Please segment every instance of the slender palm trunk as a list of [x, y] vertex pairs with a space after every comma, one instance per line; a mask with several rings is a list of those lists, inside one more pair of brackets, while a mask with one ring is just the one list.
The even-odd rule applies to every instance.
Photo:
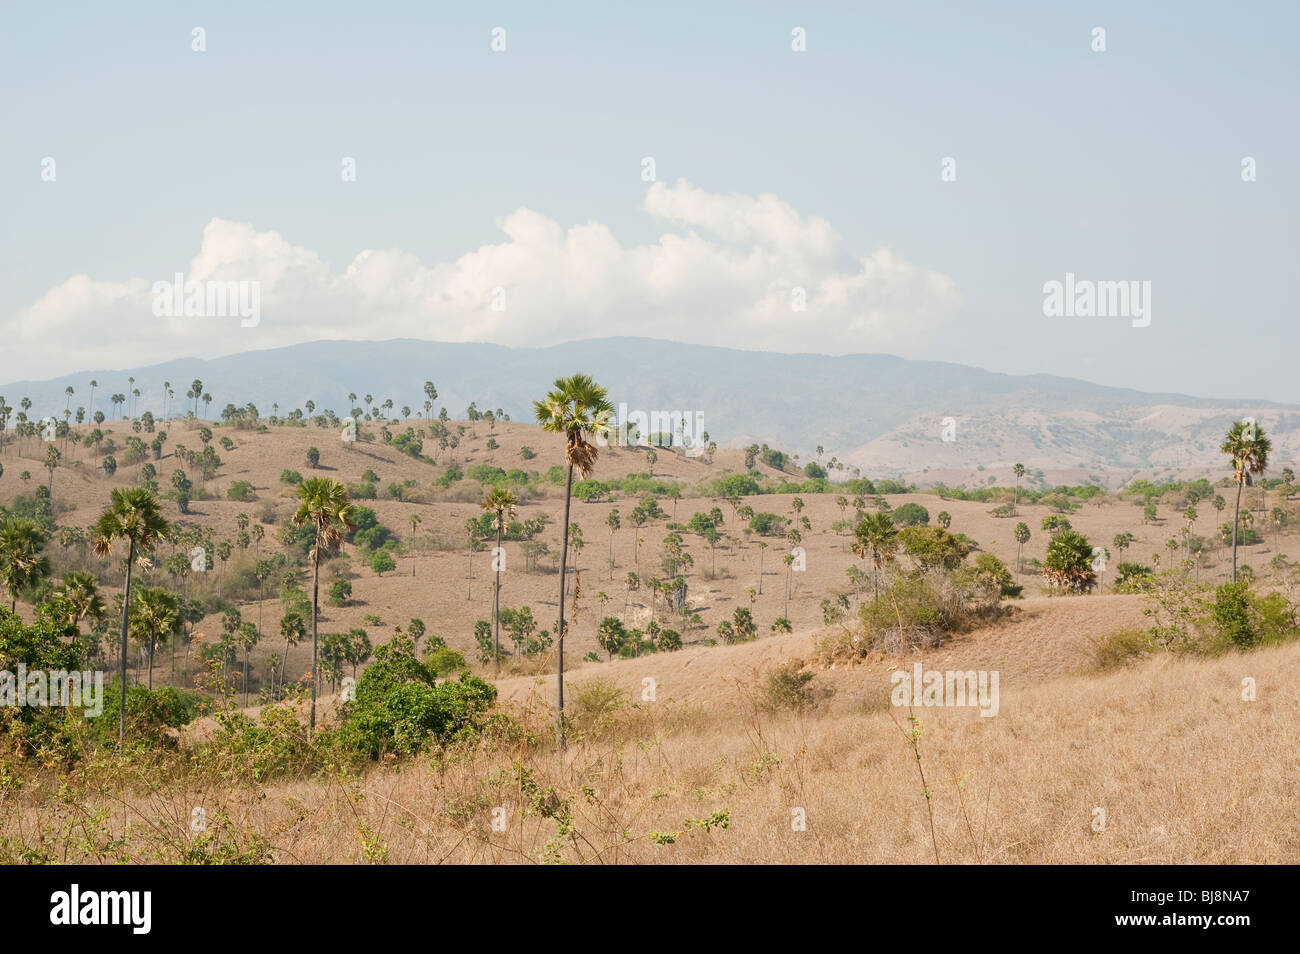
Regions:
[[152, 638], [151, 639], [148, 655], [148, 676], [147, 687], [151, 692], [152, 688], [152, 676], [155, 652], [154, 654], [154, 642]]
[[313, 647], [312, 656], [312, 683], [309, 732], [314, 730], [316, 718], [316, 703], [318, 680], [317, 676], [318, 634], [317, 618], [318, 614], [319, 579], [319, 561], [321, 542], [320, 530], [318, 525], [317, 530], [313, 564], [313, 591], [312, 636]]
[[500, 585], [501, 535], [501, 516], [498, 517], [496, 552], [495, 557], [496, 564], [494, 596], [494, 659], [496, 671], [500, 672], [500, 657], [499, 640], [500, 630], [499, 607]]
[[567, 469], [566, 492], [562, 546], [560, 558], [560, 573], [559, 606], [557, 634], [557, 702], [556, 731], [557, 745], [561, 750], [565, 748], [564, 717], [564, 640], [565, 630], [564, 607], [570, 520], [571, 495], [574, 465], [570, 462]]
[[129, 541], [129, 547], [121, 626], [120, 693], [119, 730], [119, 745], [124, 741], [126, 700], [126, 669], [128, 626], [128, 611], [130, 603], [130, 593], [135, 547], [135, 542], [133, 538]]
[[1239, 519], [1241, 495], [1244, 481], [1239, 479], [1234, 512], [1234, 517], [1232, 537], [1232, 581], [1235, 582], [1237, 575], [1237, 530]]

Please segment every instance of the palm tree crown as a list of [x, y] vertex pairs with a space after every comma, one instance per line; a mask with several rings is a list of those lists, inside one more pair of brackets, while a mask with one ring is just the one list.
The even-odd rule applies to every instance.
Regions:
[[1271, 442], [1257, 424], [1240, 421], [1233, 423], [1219, 450], [1231, 458], [1234, 471], [1233, 480], [1248, 487], [1253, 485], [1252, 477], [1262, 475], [1267, 468], [1269, 455], [1271, 451]]
[[45, 577], [50, 571], [50, 562], [42, 553], [46, 543], [44, 534], [34, 521], [24, 518], [8, 518], [0, 526], [0, 581], [11, 595], [11, 608], [16, 609], [16, 601], [19, 594]]
[[299, 507], [292, 519], [296, 527], [311, 522], [317, 533], [317, 541], [327, 551], [336, 550], [341, 544], [345, 534], [352, 526], [353, 508], [344, 485], [330, 478], [317, 477], [304, 480], [298, 486]]
[[608, 433], [609, 418], [614, 408], [607, 398], [607, 392], [588, 375], [577, 374], [555, 380], [554, 388], [544, 399], [534, 402], [536, 421], [546, 432], [566, 435], [566, 460], [584, 479], [591, 473], [598, 456], [598, 448], [586, 438], [592, 435]]
[[159, 499], [148, 489], [140, 486], [112, 489], [110, 505], [104, 510], [91, 531], [93, 551], [101, 557], [110, 554], [114, 540], [126, 540], [136, 551], [150, 553], [157, 543], [167, 538], [170, 528], [168, 521], [162, 516]]

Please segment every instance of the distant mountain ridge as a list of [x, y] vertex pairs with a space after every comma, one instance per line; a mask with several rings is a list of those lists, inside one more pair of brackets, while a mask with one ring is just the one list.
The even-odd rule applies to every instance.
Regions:
[[34, 401], [30, 416], [64, 412], [66, 386], [75, 388], [71, 407], [87, 406], [90, 379], [98, 380], [95, 408], [107, 410], [111, 393], [125, 393], [132, 375], [141, 394], [137, 411], [162, 412], [164, 381], [170, 381], [181, 409], [192, 380], [198, 377], [215, 400], [200, 416], [218, 416], [227, 403], [255, 403], [263, 415], [304, 406], [305, 401], [346, 414], [349, 393], [372, 394], [376, 408], [387, 399], [419, 411], [423, 405], [422, 382], [432, 380], [440, 393], [436, 405], [461, 418], [470, 400], [483, 409], [500, 407], [517, 420], [531, 418], [531, 404], [559, 376], [581, 371], [592, 374], [609, 389], [611, 399], [634, 410], [700, 412], [712, 439], [725, 446], [765, 443], [812, 458], [816, 446], [865, 472], [917, 473], [932, 469], [959, 473], [1019, 460], [1030, 466], [1088, 468], [1198, 468], [1218, 465], [1217, 442], [1234, 418], [1254, 415], [1273, 438], [1275, 459], [1292, 458], [1300, 448], [1300, 405], [1140, 392], [1044, 374], [1009, 375], [961, 365], [872, 354], [834, 356], [746, 351], [641, 338], [594, 338], [539, 349], [401, 339], [386, 341], [321, 341], [209, 359], [187, 358], [135, 369], [90, 370], [45, 381], [17, 381], [0, 387], [12, 407], [25, 395]]

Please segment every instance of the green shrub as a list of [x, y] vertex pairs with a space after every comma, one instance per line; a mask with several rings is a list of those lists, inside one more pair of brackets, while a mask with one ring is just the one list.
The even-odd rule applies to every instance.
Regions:
[[1117, 593], [1137, 593], [1145, 591], [1155, 577], [1152, 568], [1144, 564], [1133, 562], [1124, 562], [1117, 565], [1117, 577], [1113, 587]]
[[573, 705], [569, 718], [574, 727], [582, 731], [589, 731], [607, 726], [611, 719], [621, 710], [627, 706], [629, 699], [627, 692], [619, 688], [612, 680], [604, 678], [585, 679], [574, 690]]
[[916, 525], [903, 527], [898, 533], [897, 539], [904, 553], [908, 555], [918, 569], [925, 570], [937, 567], [953, 569], [960, 565], [970, 551], [968, 544], [942, 528]]
[[966, 628], [974, 621], [1000, 612], [1003, 578], [997, 568], [987, 566], [983, 571], [974, 566], [951, 573], [935, 567], [900, 575], [885, 584], [858, 612], [864, 629], [845, 648], [862, 655], [875, 649], [892, 652], [937, 646], [953, 634]]
[[386, 572], [391, 572], [396, 568], [396, 564], [391, 554], [386, 550], [381, 549], [374, 552], [370, 561], [370, 567], [377, 575], [381, 576]]
[[758, 704], [761, 709], [771, 712], [785, 710], [803, 711], [815, 707], [821, 695], [812, 685], [816, 673], [804, 669], [802, 661], [791, 661], [769, 672], [764, 681]]
[[374, 760], [389, 752], [400, 756], [413, 755], [431, 745], [474, 739], [497, 695], [494, 686], [465, 671], [458, 680], [439, 683], [433, 667], [416, 659], [411, 641], [401, 636], [375, 650], [373, 663], [365, 669], [356, 685], [354, 698], [346, 704], [344, 721], [336, 732], [339, 743]]
[[352, 594], [352, 585], [350, 580], [340, 578], [333, 580], [329, 587], [327, 600], [330, 605], [337, 607], [344, 607], [349, 604]]
[[1248, 583], [1240, 581], [1223, 584], [1216, 588], [1210, 614], [1218, 637], [1242, 650], [1254, 646], [1261, 639], [1261, 630], [1253, 613]]
[[256, 499], [253, 486], [250, 482], [242, 480], [231, 484], [227, 491], [227, 496], [230, 500], [242, 502], [250, 502]]
[[789, 521], [775, 514], [765, 512], [755, 513], [749, 524], [749, 529], [762, 536], [775, 536], [783, 534]]
[[680, 650], [684, 644], [681, 635], [677, 631], [670, 629], [664, 629], [658, 635], [655, 641], [657, 649], [664, 652], [670, 652]]
[[1086, 592], [1095, 586], [1096, 578], [1093, 569], [1093, 549], [1086, 537], [1076, 531], [1067, 529], [1059, 531], [1049, 544], [1042, 574], [1049, 586], [1073, 593]]
[[891, 518], [897, 526], [906, 526], [925, 525], [929, 523], [930, 515], [927, 509], [919, 504], [910, 502], [904, 504], [891, 512]]
[[1096, 663], [1099, 668], [1105, 670], [1118, 668], [1154, 651], [1157, 647], [1150, 631], [1137, 629], [1123, 629], [1115, 632], [1101, 642], [1096, 651]]
[[431, 646], [425, 654], [425, 664], [435, 676], [443, 676], [468, 671], [469, 667], [465, 657], [462, 653], [445, 646]]

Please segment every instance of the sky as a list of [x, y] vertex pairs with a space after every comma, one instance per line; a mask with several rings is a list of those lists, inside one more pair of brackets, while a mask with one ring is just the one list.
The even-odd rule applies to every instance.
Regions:
[[[268, 348], [307, 340], [408, 337], [534, 346], [618, 333], [786, 352], [888, 353], [1021, 373], [1050, 373], [1143, 390], [1300, 402], [1300, 333], [1288, 284], [1296, 269], [1300, 158], [1300, 6], [1293, 3], [570, 3], [2, 3], [0, 17], [0, 382]], [[1044, 286], [1069, 274], [1081, 280], [1150, 282], [1149, 319], [1045, 315]], [[257, 319], [160, 315], [155, 287], [178, 274], [197, 282], [248, 282], [257, 292]]]

